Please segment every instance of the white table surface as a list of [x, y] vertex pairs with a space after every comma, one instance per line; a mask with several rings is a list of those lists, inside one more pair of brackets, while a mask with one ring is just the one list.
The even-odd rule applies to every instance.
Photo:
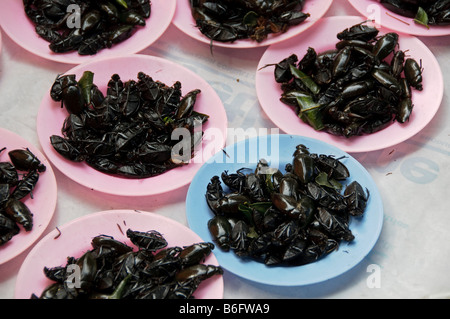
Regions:
[[[450, 162], [450, 114], [449, 110], [450, 56], [450, 36], [433, 38], [420, 37], [437, 57], [443, 72], [446, 92], [438, 113], [425, 129], [412, 138], [389, 149], [354, 155], [370, 172], [380, 190], [384, 203], [385, 217], [381, 235], [374, 249], [363, 261], [350, 271], [332, 280], [314, 285], [299, 287], [270, 287], [244, 280], [228, 272], [224, 274], [224, 298], [248, 299], [253, 298], [414, 298], [445, 297], [450, 296], [450, 277], [448, 273], [450, 261], [450, 214], [449, 210]], [[273, 128], [271, 121], [265, 116], [258, 103], [254, 86], [255, 69], [265, 48], [234, 51], [229, 49], [216, 48], [212, 57], [208, 46], [186, 36], [172, 24], [165, 34], [155, 43], [141, 53], [163, 57], [177, 62], [193, 70], [209, 82], [221, 97], [226, 109], [230, 128]], [[74, 66], [45, 60], [24, 50], [3, 33], [0, 60], [0, 126], [21, 135], [31, 143], [40, 147], [36, 131], [36, 113], [43, 95], [49, 88], [58, 73], [63, 73]], [[43, 235], [76, 218], [94, 212], [113, 209], [137, 209], [163, 215], [187, 225], [185, 214], [185, 199], [187, 188], [164, 196], [136, 198], [128, 198], [103, 195], [80, 186], [55, 169], [58, 186], [58, 201], [54, 217]], [[31, 247], [16, 258], [0, 266], [0, 299], [14, 298], [14, 287], [19, 269]], [[326, 16], [359, 14], [346, 0], [335, 0]], [[380, 287], [372, 287], [368, 282], [371, 274], [369, 265], [376, 265], [380, 271]]]

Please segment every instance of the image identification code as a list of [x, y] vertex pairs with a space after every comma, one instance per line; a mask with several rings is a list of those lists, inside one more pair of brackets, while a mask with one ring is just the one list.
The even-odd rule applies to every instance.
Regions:
[[195, 305], [187, 303], [188, 304], [180, 306], [179, 311], [180, 314], [203, 314], [207, 316], [210, 316], [214, 313], [220, 312], [224, 314], [265, 314], [269, 313], [270, 309], [269, 304], [261, 304], [237, 303], [229, 304], [225, 303], [219, 307], [211, 305]]

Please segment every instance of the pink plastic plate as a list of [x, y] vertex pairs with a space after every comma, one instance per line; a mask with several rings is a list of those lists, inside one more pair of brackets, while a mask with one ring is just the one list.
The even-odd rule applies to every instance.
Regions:
[[[286, 267], [270, 267], [249, 258], [240, 258], [232, 251], [226, 252], [217, 246], [215, 255], [223, 268], [245, 279], [263, 284], [277, 286], [301, 286], [315, 284], [329, 280], [341, 275], [351, 269], [363, 260], [370, 252], [376, 243], [381, 232], [383, 224], [383, 202], [377, 186], [369, 173], [355, 158], [335, 147], [317, 140], [300, 136], [282, 134], [278, 135], [274, 134], [246, 139], [226, 147], [223, 152], [218, 152], [209, 162], [202, 166], [190, 185], [186, 199], [186, 215], [189, 226], [193, 231], [206, 241], [214, 240], [208, 228], [208, 221], [214, 216], [205, 199], [208, 184], [213, 176], [220, 176], [225, 171], [233, 173], [243, 168], [255, 169], [259, 160], [264, 157], [271, 167], [283, 170], [287, 163], [292, 163], [292, 151], [300, 144], [306, 145], [311, 153], [332, 155], [336, 158], [343, 158], [343, 162], [349, 170], [350, 176], [346, 183], [357, 181], [367, 189], [370, 195], [364, 215], [361, 219], [353, 219], [349, 224], [352, 232], [355, 236], [355, 240], [351, 242], [340, 242], [338, 250], [312, 263], [300, 266]], [[228, 187], [222, 183], [225, 192], [229, 191]], [[272, 152], [269, 157], [267, 152], [270, 147]]]
[[63, 63], [78, 64], [97, 58], [101, 58], [136, 53], [141, 51], [149, 46], [159, 39], [171, 23], [176, 7], [176, 0], [152, 0], [152, 11], [151, 15], [146, 21], [146, 26], [140, 27], [133, 36], [121, 43], [114, 46], [110, 49], [105, 49], [92, 56], [80, 56], [77, 52], [63, 53], [54, 53], [48, 48], [49, 43], [38, 36], [35, 31], [34, 25], [28, 18], [25, 13], [22, 1], [12, 0], [3, 0], [2, 7], [0, 11], [0, 22], [2, 27], [6, 34], [20, 46], [34, 54], [47, 59]]
[[193, 72], [177, 64], [161, 58], [144, 55], [131, 55], [127, 56], [103, 59], [80, 65], [66, 72], [66, 74], [76, 74], [78, 80], [86, 70], [94, 72], [94, 82], [102, 92], [106, 93], [107, 84], [113, 74], [117, 73], [124, 82], [131, 79], [137, 80], [137, 75], [141, 71], [170, 86], [177, 81], [181, 82], [183, 95], [194, 89], [200, 89], [201, 91], [197, 98], [194, 109], [198, 112], [208, 114], [209, 119], [202, 128], [204, 135], [201, 149], [187, 165], [173, 169], [161, 175], [144, 179], [131, 179], [116, 177], [99, 172], [84, 163], [76, 163], [65, 159], [54, 150], [50, 142], [50, 135], [61, 135], [61, 129], [68, 112], [61, 108], [59, 102], [53, 102], [48, 91], [42, 100], [37, 119], [37, 130], [39, 139], [43, 149], [49, 159], [60, 171], [73, 180], [91, 189], [109, 194], [129, 196], [140, 196], [160, 194], [180, 188], [188, 184], [202, 164], [207, 159], [224, 146], [226, 138], [227, 118], [223, 105], [218, 95], [208, 83]]
[[375, 23], [395, 31], [407, 34], [419, 36], [441, 36], [450, 35], [450, 26], [430, 26], [429, 30], [427, 27], [415, 23], [412, 18], [405, 17], [390, 11], [380, 4], [378, 0], [348, 0], [351, 5], [362, 15], [370, 19], [374, 19]]
[[[330, 7], [333, 1], [331, 0], [306, 0], [303, 11], [310, 14], [310, 17], [298, 26], [292, 27], [285, 33], [276, 35], [271, 35], [264, 41], [260, 43], [250, 40], [238, 40], [232, 43], [226, 43], [214, 41], [213, 45], [218, 47], [241, 48], [253, 48], [266, 46], [283, 41], [299, 34], [307, 30], [323, 17]], [[210, 39], [203, 35], [196, 26], [195, 21], [192, 16], [189, 0], [179, 0], [178, 2], [173, 21], [174, 25], [187, 35], [206, 44], [210, 44]]]
[[[203, 241], [200, 237], [187, 227], [166, 217], [152, 213], [127, 210], [109, 210], [84, 216], [55, 229], [38, 242], [25, 259], [19, 271], [16, 283], [15, 294], [15, 299], [29, 299], [33, 293], [39, 296], [42, 292], [52, 281], [46, 278], [43, 272], [44, 267], [53, 267], [66, 265], [67, 257], [79, 257], [88, 250], [92, 249], [91, 242], [93, 237], [100, 235], [108, 235], [133, 247], [137, 247], [126, 237], [126, 230], [131, 229], [135, 231], [146, 231], [155, 230], [161, 233], [168, 242], [168, 247], [179, 246], [185, 246]], [[202, 282], [194, 294], [196, 299], [223, 299], [223, 276], [217, 275]], [[213, 251], [202, 264], [219, 265]]]
[[33, 192], [33, 199], [29, 196], [22, 200], [27, 206], [33, 214], [33, 227], [31, 231], [27, 232], [21, 227], [19, 233], [8, 242], [0, 247], [0, 264], [4, 264], [20, 254], [32, 245], [41, 235], [45, 230], [52, 218], [55, 212], [57, 197], [57, 185], [53, 170], [48, 161], [39, 150], [21, 137], [14, 133], [0, 127], [0, 149], [6, 146], [6, 150], [0, 153], [0, 162], [11, 162], [7, 152], [17, 149], [24, 149], [28, 148], [46, 167], [46, 171], [41, 173], [37, 184]]
[[[419, 40], [415, 37], [407, 35], [401, 35], [399, 39], [399, 47], [403, 50], [408, 50], [407, 55], [423, 62], [423, 91], [414, 90], [412, 98], [414, 108], [409, 122], [402, 124], [395, 122], [383, 130], [372, 134], [348, 138], [335, 136], [325, 132], [316, 131], [297, 117], [293, 108], [281, 102], [280, 99], [282, 92], [279, 84], [275, 82], [273, 65], [262, 69], [265, 65], [277, 63], [294, 53], [301, 59], [306, 52], [308, 47], [312, 47], [318, 52], [334, 49], [337, 40], [336, 33], [363, 21], [363, 17], [351, 17], [343, 16], [325, 18], [305, 35], [291, 39], [282, 43], [270, 46], [263, 55], [259, 63], [256, 75], [256, 85], [257, 95], [261, 106], [267, 115], [280, 129], [289, 134], [311, 137], [336, 146], [347, 152], [364, 152], [382, 149], [403, 142], [417, 133], [429, 123], [437, 111], [442, 101], [444, 88], [442, 72], [436, 59], [430, 50]], [[389, 32], [385, 29], [380, 28], [380, 35]]]

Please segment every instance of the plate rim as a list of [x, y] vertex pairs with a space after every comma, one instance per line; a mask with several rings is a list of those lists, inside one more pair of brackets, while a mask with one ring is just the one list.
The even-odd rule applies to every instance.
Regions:
[[[96, 55], [81, 56], [79, 55], [68, 56], [71, 52], [67, 54], [62, 53], [60, 54], [51, 54], [51, 51], [45, 53], [38, 51], [32, 46], [28, 45], [26, 41], [22, 41], [16, 38], [14, 31], [7, 25], [1, 22], [1, 12], [0, 15], [0, 25], [3, 30], [13, 42], [33, 55], [44, 59], [50, 61], [66, 64], [70, 64], [75, 65], [87, 62], [94, 59], [101, 59], [109, 57], [113, 57], [125, 53], [118, 53], [112, 52], [113, 48], [109, 51], [105, 51], [104, 56], [100, 55], [101, 51]], [[127, 51], [129, 54], [138, 53], [149, 47], [161, 37], [167, 30], [172, 23], [176, 8], [176, 0], [151, 0], [163, 3], [167, 2], [170, 6], [170, 10], [168, 13], [168, 20], [164, 28], [161, 28], [160, 33], [149, 43], [137, 45], [135, 49]], [[141, 29], [137, 31], [143, 31]]]
[[[231, 252], [223, 252], [218, 249], [216, 256], [222, 267], [226, 270], [241, 278], [254, 282], [270, 286], [289, 287], [296, 287], [317, 284], [332, 280], [339, 277], [353, 269], [365, 259], [373, 250], [380, 237], [383, 228], [384, 210], [382, 198], [378, 188], [372, 176], [359, 161], [349, 154], [335, 146], [317, 139], [300, 135], [284, 134], [270, 134], [268, 135], [252, 137], [227, 146], [224, 150], [228, 153], [230, 148], [239, 148], [242, 144], [251, 143], [261, 139], [268, 139], [277, 136], [282, 144], [281, 139], [289, 140], [294, 139], [302, 142], [308, 147], [308, 141], [328, 149], [333, 150], [334, 154], [344, 155], [351, 159], [355, 165], [354, 168], [360, 171], [370, 183], [371, 188], [370, 192], [374, 207], [379, 209], [376, 214], [377, 225], [372, 225], [374, 230], [370, 237], [370, 242], [366, 245], [364, 250], [359, 257], [349, 264], [343, 270], [336, 273], [320, 276], [316, 279], [312, 278], [304, 278], [295, 281], [291, 279], [281, 282], [268, 278], [263, 279], [259, 278], [248, 278], [242, 270], [236, 270], [236, 264], [232, 264], [231, 270], [226, 261], [222, 260], [223, 256], [233, 259], [233, 263], [245, 263]], [[210, 163], [205, 163], [196, 175], [189, 188], [186, 198], [186, 216], [189, 227], [195, 231], [202, 237], [203, 231], [208, 238], [211, 238], [207, 229], [205, 230], [207, 222], [206, 219], [201, 233], [197, 226], [195, 213], [192, 212], [191, 207], [199, 198], [198, 193], [194, 195], [195, 189], [198, 183], [202, 184], [201, 178], [208, 179], [203, 184], [207, 184], [212, 176], [206, 177], [201, 175]], [[248, 261], [256, 264], [259, 270], [264, 269], [265, 265], [252, 261]], [[212, 159], [223, 156], [220, 151]], [[311, 264], [298, 267], [314, 267], [314, 263]], [[224, 166], [217, 175], [228, 168]], [[275, 267], [272, 271], [280, 270]], [[369, 188], [368, 184], [364, 186]], [[241, 167], [246, 164], [244, 162]]]
[[[49, 174], [45, 177], [49, 182], [48, 188], [50, 186], [52, 191], [50, 196], [46, 196], [45, 204], [48, 205], [48, 218], [44, 220], [37, 225], [35, 219], [33, 229], [27, 233], [21, 227], [21, 232], [12, 238], [12, 242], [16, 236], [25, 235], [29, 238], [28, 239], [25, 244], [19, 247], [11, 254], [6, 258], [0, 258], [0, 265], [2, 265], [13, 260], [35, 244], [45, 232], [55, 215], [58, 198], [57, 194], [58, 188], [57, 180], [50, 162], [43, 152], [42, 152], [34, 145], [23, 137], [12, 131], [5, 128], [0, 128], [0, 135], [3, 136], [14, 137], [16, 140], [24, 142], [24, 146], [28, 147], [46, 166], [46, 171], [42, 174]], [[3, 247], [0, 247], [0, 256], [3, 255], [1, 251]], [[35, 215], [37, 213], [31, 212]]]
[[[43, 111], [47, 106], [46, 102], [57, 103], [50, 100], [48, 90], [42, 98], [37, 117], [37, 130], [39, 141], [43, 150], [50, 162], [67, 177], [73, 181], [86, 188], [90, 188], [98, 192], [118, 196], [126, 196], [133, 197], [161, 195], [172, 191], [176, 191], [188, 185], [195, 175], [194, 171], [190, 172], [191, 179], [180, 180], [176, 185], [172, 185], [166, 189], [162, 188], [158, 188], [151, 191], [145, 191], [145, 187], [139, 187], [139, 192], [127, 190], [124, 192], [123, 188], [111, 189], [106, 190], [101, 187], [94, 187], [90, 181], [85, 182], [81, 180], [72, 173], [61, 170], [59, 161], [64, 162], [68, 160], [57, 158], [55, 163], [53, 153], [47, 154], [48, 145], [43, 144], [48, 140], [49, 136], [43, 135], [42, 129], [44, 121], [43, 116]], [[211, 96], [220, 103], [215, 107], [221, 115], [218, 118], [222, 135], [221, 147], [225, 146], [228, 126], [228, 119], [224, 105], [214, 88], [203, 78], [198, 75], [193, 71], [182, 65], [167, 59], [161, 57], [144, 54], [127, 54], [129, 55], [116, 56], [93, 60], [89, 62], [77, 65], [63, 73], [64, 74], [80, 72], [82, 70], [88, 69], [90, 65], [102, 63], [108, 63], [108, 61], [126, 59], [134, 59], [150, 61], [157, 61], [178, 69], [195, 78], [207, 88], [212, 95]], [[159, 177], [150, 177], [146, 179], [131, 179], [109, 176], [112, 180], [117, 181], [123, 180], [127, 183], [138, 185], [145, 182], [145, 180]], [[188, 169], [197, 170], [201, 167], [201, 163], [192, 162], [187, 165]], [[207, 161], [212, 155], [207, 155], [203, 157], [203, 161]], [[101, 172], [95, 172], [96, 175]], [[165, 176], [162, 173], [160, 176]]]
[[[23, 286], [24, 274], [31, 265], [32, 260], [37, 253], [46, 246], [48, 242], [54, 241], [56, 237], [63, 233], [66, 229], [76, 227], [81, 227], [86, 220], [94, 220], [114, 214], [125, 217], [129, 215], [139, 216], [140, 214], [144, 218], [155, 219], [172, 227], [176, 227], [190, 233], [191, 237], [199, 241], [203, 240], [187, 226], [171, 218], [150, 211], [127, 209], [110, 209], [87, 214], [76, 218], [58, 227], [50, 232], [39, 241], [32, 249], [26, 257], [19, 269], [14, 288], [14, 298], [16, 299], [20, 298], [19, 294], [22, 286]], [[222, 275], [220, 279], [216, 277], [214, 281], [218, 287], [220, 292], [220, 296], [216, 296], [217, 299], [223, 298], [224, 292], [224, 280]], [[209, 264], [220, 265], [213, 251], [208, 257], [209, 261]], [[104, 234], [103, 233], [100, 226], [96, 235]], [[82, 247], [76, 246], [75, 250], [80, 250], [85, 249]], [[161, 232], [161, 229], [154, 229], [160, 232]], [[52, 267], [57, 265], [46, 265]], [[125, 234], [123, 239], [127, 239]], [[66, 257], [64, 255], [61, 260]], [[89, 250], [91, 247], [87, 247]]]
[[[304, 26], [301, 30], [297, 32], [293, 32], [286, 37], [282, 37], [280, 40], [275, 37], [277, 36], [272, 36], [264, 41], [259, 43], [245, 39], [237, 40], [232, 43], [227, 43], [216, 41], [213, 42], [213, 46], [224, 48], [241, 49], [248, 49], [266, 47], [274, 43], [278, 43], [287, 40], [300, 34], [306, 31], [317, 23], [319, 23], [322, 17], [327, 13], [331, 6], [334, 0], [326, 0], [327, 2], [321, 11], [320, 16], [313, 18], [309, 17], [309, 24]], [[177, 28], [179, 30], [191, 38], [204, 44], [209, 44], [212, 42], [207, 38], [200, 33], [196, 37], [195, 34], [199, 30], [195, 28], [195, 25], [189, 30], [193, 32], [187, 32], [185, 29], [186, 25], [179, 20], [177, 12], [180, 6], [178, 1], [172, 22]], [[188, 0], [177, 0], [180, 1], [190, 1]], [[298, 25], [302, 27], [302, 24]], [[192, 19], [193, 23], [195, 21]]]
[[[263, 61], [271, 51], [282, 50], [288, 47], [294, 48], [297, 44], [293, 45], [295, 38], [268, 47], [262, 55], [258, 64], [255, 79], [256, 92], [260, 106], [271, 121], [284, 132], [288, 134], [307, 134], [307, 136], [318, 139], [320, 135], [330, 139], [325, 141], [334, 145], [349, 153], [359, 153], [382, 150], [401, 143], [413, 137], [422, 131], [432, 120], [440, 108], [444, 95], [444, 81], [442, 71], [440, 65], [432, 51], [416, 36], [405, 34], [400, 35], [407, 40], [413, 41], [420, 47], [423, 54], [428, 56], [433, 59], [429, 63], [434, 66], [434, 71], [437, 71], [433, 75], [436, 79], [438, 95], [436, 97], [436, 107], [427, 119], [427, 121], [421, 121], [416, 124], [416, 129], [412, 130], [399, 139], [387, 139], [375, 147], [370, 143], [361, 144], [356, 147], [350, 143], [346, 144], [347, 140], [341, 137], [331, 137], [329, 133], [313, 131], [312, 127], [302, 127], [303, 123], [299, 122], [299, 126], [293, 127], [284, 125], [280, 118], [273, 119], [269, 114], [271, 109], [262, 100], [261, 95], [264, 95], [264, 91], [261, 87], [264, 75], [261, 74], [260, 68], [264, 66]], [[348, 26], [366, 20], [361, 16], [329, 16], [321, 19], [331, 24], [334, 20], [340, 20], [348, 22]], [[387, 128], [381, 131], [364, 136], [356, 136], [355, 139], [366, 139], [386, 131]], [[390, 30], [382, 26], [380, 30], [384, 33], [390, 32]], [[287, 108], [289, 106], [282, 104]], [[394, 125], [399, 123], [392, 123]]]

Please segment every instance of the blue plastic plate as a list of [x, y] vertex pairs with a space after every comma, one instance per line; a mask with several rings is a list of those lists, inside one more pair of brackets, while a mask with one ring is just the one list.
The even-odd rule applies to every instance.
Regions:
[[[283, 172], [286, 164], [292, 162], [292, 156], [298, 144], [303, 144], [307, 146], [311, 153], [333, 155], [337, 158], [344, 157], [341, 161], [345, 164], [350, 173], [350, 177], [346, 180], [347, 184], [354, 180], [358, 181], [361, 185], [369, 190], [370, 195], [364, 215], [360, 219], [352, 218], [350, 228], [355, 238], [351, 243], [341, 242], [338, 250], [333, 252], [313, 263], [296, 267], [268, 266], [255, 261], [242, 259], [233, 252], [224, 252], [217, 247], [215, 254], [221, 266], [228, 271], [248, 280], [264, 284], [280, 286], [298, 286], [319, 283], [336, 277], [346, 272], [355, 266], [365, 258], [373, 248], [379, 237], [383, 222], [383, 209], [382, 200], [376, 185], [371, 176], [359, 162], [347, 153], [335, 147], [315, 139], [299, 136], [281, 134], [255, 137], [241, 141], [227, 147], [213, 156], [209, 161], [202, 166], [194, 178], [189, 188], [186, 203], [187, 220], [190, 228], [206, 241], [213, 241], [207, 226], [208, 220], [212, 218], [213, 214], [206, 203], [205, 196], [207, 186], [213, 176], [220, 176], [223, 171], [228, 170], [231, 174], [243, 167], [255, 169], [259, 159], [265, 158], [271, 167], [279, 168]], [[226, 186], [222, 184], [226, 191]]]

